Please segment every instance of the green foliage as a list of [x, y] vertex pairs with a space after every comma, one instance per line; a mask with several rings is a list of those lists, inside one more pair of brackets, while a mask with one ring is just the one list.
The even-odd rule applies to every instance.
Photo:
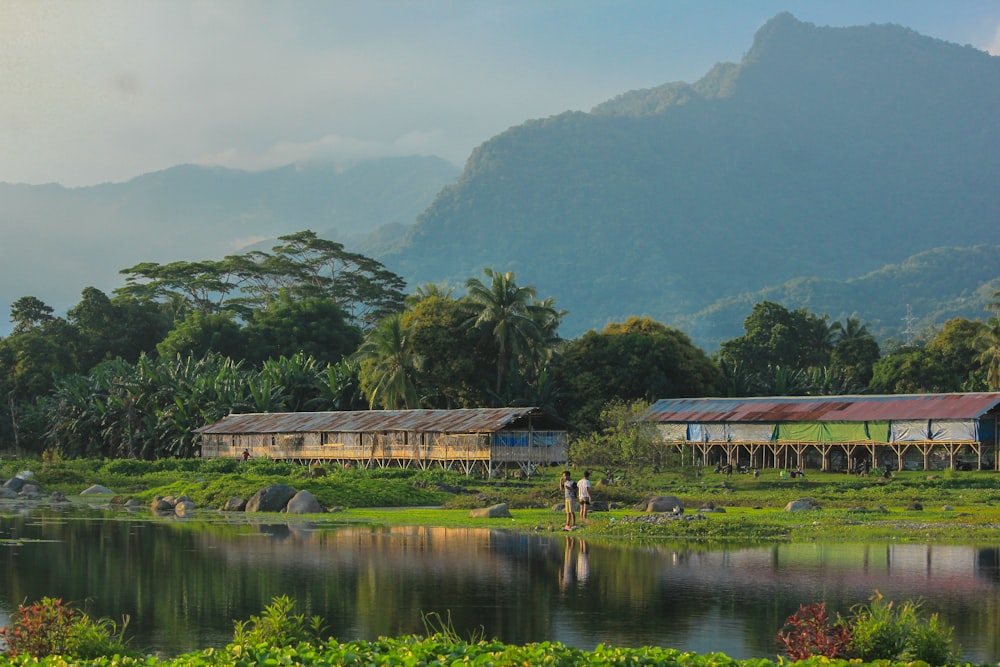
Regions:
[[604, 468], [612, 474], [626, 470], [634, 472], [647, 468], [658, 470], [668, 463], [671, 451], [656, 442], [655, 424], [639, 419], [650, 406], [642, 401], [625, 402], [612, 401], [601, 411], [601, 427], [599, 431], [581, 436], [570, 443], [570, 456], [572, 461], [580, 466]]
[[589, 432], [600, 428], [601, 411], [606, 404], [616, 400], [624, 402], [639, 401], [651, 402], [663, 398], [714, 395], [721, 376], [716, 365], [681, 332], [647, 318], [631, 318], [622, 324], [610, 324], [601, 332], [590, 331], [566, 344], [561, 353], [553, 362], [554, 375], [560, 388], [558, 412], [579, 430]]
[[322, 641], [322, 634], [325, 628], [321, 618], [316, 616], [307, 619], [304, 614], [293, 614], [295, 602], [287, 596], [280, 596], [274, 598], [259, 616], [254, 615], [247, 621], [235, 621], [234, 626], [234, 644], [245, 648], [264, 647], [268, 649], [290, 647]]
[[19, 605], [12, 619], [12, 624], [0, 630], [0, 637], [6, 645], [9, 657], [28, 656], [34, 658], [56, 656], [89, 659], [105, 656], [130, 653], [123, 638], [129, 619], [125, 617], [121, 629], [110, 619], [92, 619], [59, 599], [44, 597], [39, 601], [29, 604]]
[[850, 624], [853, 637], [851, 645], [853, 654], [864, 661], [883, 660], [921, 661], [934, 665], [948, 665], [954, 657], [952, 646], [952, 628], [945, 626], [936, 613], [926, 617], [922, 614], [920, 602], [908, 601], [897, 607], [892, 601], [886, 601], [879, 592], [875, 590], [868, 605], [856, 606]]

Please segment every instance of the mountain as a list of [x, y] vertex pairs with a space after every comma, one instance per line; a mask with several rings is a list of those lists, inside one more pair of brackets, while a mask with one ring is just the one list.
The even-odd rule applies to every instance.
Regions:
[[[891, 25], [840, 28], [818, 27], [782, 13], [760, 28], [742, 62], [718, 64], [699, 81], [628, 92], [590, 110], [525, 122], [487, 141], [473, 152], [457, 182], [443, 189], [401, 242], [385, 248], [379, 258], [413, 284], [462, 281], [488, 267], [510, 271], [570, 311], [562, 331], [568, 336], [635, 314], [690, 328], [694, 340], [704, 346], [738, 334], [749, 305], [722, 321], [723, 305], [748, 294], [779, 294], [792, 300], [803, 280], [811, 285], [808, 308], [817, 313], [864, 312], [890, 323], [898, 316], [868, 300], [884, 295], [863, 286], [892, 282], [896, 309], [925, 296], [899, 281], [917, 281], [923, 274], [889, 270], [936, 248], [965, 248], [944, 261], [954, 282], [933, 306], [936, 317], [947, 317], [952, 293], [973, 295], [1000, 272], [997, 253], [967, 250], [994, 240], [1000, 209], [1000, 122], [1000, 59]], [[948, 263], [966, 261], [975, 255], [976, 277]]]
[[59, 313], [78, 302], [82, 288], [92, 285], [109, 293], [124, 282], [118, 271], [145, 261], [168, 262], [178, 260], [218, 259], [287, 233], [310, 229], [324, 237], [340, 241], [363, 237], [383, 225], [411, 225], [442, 187], [457, 178], [459, 168], [435, 156], [377, 159], [344, 167], [311, 165], [252, 172], [184, 165], [137, 177], [127, 182], [69, 189], [58, 185], [0, 184], [0, 226], [4, 237], [0, 249], [0, 307], [6, 312], [13, 300], [29, 295], [42, 299]]

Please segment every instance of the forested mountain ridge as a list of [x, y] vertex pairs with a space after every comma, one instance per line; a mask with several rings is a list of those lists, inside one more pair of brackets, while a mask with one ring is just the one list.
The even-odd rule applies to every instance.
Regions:
[[321, 165], [291, 166], [257, 172], [183, 165], [137, 177], [126, 182], [71, 188], [55, 185], [0, 184], [0, 225], [5, 233], [0, 249], [0, 307], [4, 309], [21, 296], [34, 295], [60, 310], [77, 301], [83, 288], [92, 285], [109, 292], [123, 284], [118, 271], [143, 261], [211, 260], [245, 249], [248, 245], [304, 229], [345, 242], [388, 224], [412, 224], [442, 187], [456, 178], [460, 169], [439, 157], [411, 157], [364, 161], [346, 166]]
[[[858, 278], [937, 247], [973, 247], [992, 239], [1000, 209], [1000, 126], [992, 115], [1000, 105], [1000, 60], [980, 51], [929, 38], [898, 26], [820, 28], [783, 13], [762, 27], [741, 63], [717, 65], [702, 81], [627, 93], [586, 113], [574, 112], [524, 123], [489, 140], [474, 151], [458, 181], [442, 191], [399, 246], [378, 258], [412, 284], [459, 281], [486, 266], [513, 271], [571, 312], [563, 326], [566, 336], [632, 315], [647, 315], [667, 323], [693, 323], [692, 317], [720, 300], [777, 286], [797, 278], [842, 281]], [[846, 307], [864, 313], [867, 304], [824, 303], [817, 294], [809, 309], [820, 313]], [[979, 256], [987, 274], [1000, 275], [995, 255]], [[736, 335], [744, 312], [719, 337]], [[964, 284], [958, 290], [974, 293], [984, 283]], [[698, 343], [710, 342], [692, 331]]]

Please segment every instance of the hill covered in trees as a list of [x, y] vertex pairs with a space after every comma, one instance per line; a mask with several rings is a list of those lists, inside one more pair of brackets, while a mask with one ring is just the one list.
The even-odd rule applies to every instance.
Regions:
[[1000, 209], [1000, 128], [994, 116], [1000, 105], [1000, 60], [976, 49], [945, 43], [893, 25], [840, 28], [817, 27], [782, 13], [760, 29], [742, 62], [718, 64], [701, 81], [628, 92], [585, 113], [568, 113], [516, 126], [476, 148], [458, 181], [442, 191], [403, 240], [376, 255], [412, 285], [433, 282], [457, 283], [483, 266], [514, 270], [535, 284], [540, 295], [556, 294], [568, 312], [563, 329], [568, 335], [640, 314], [689, 330], [696, 342], [709, 348], [739, 332], [747, 294], [781, 299], [786, 305], [828, 314], [856, 313], [864, 321], [881, 321], [885, 336], [903, 329], [907, 303], [918, 304], [917, 317], [982, 316], [1000, 270], [996, 246], [989, 246]]

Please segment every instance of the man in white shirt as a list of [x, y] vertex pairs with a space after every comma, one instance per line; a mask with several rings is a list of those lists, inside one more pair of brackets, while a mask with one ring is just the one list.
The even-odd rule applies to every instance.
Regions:
[[578, 500], [580, 504], [580, 516], [581, 520], [586, 519], [589, 506], [591, 502], [591, 493], [590, 495], [591, 484], [589, 479], [590, 471], [586, 470], [577, 485], [578, 493]]

